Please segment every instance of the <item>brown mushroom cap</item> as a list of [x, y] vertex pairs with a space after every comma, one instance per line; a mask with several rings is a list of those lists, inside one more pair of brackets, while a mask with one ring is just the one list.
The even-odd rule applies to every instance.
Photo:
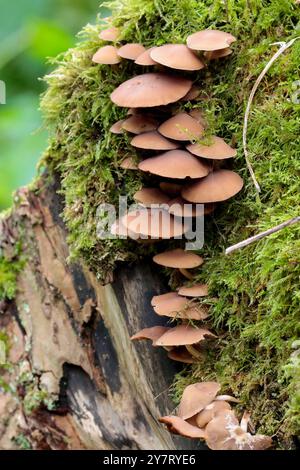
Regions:
[[123, 122], [122, 128], [129, 132], [133, 133], [134, 134], [140, 134], [144, 132], [151, 131], [157, 129], [158, 125], [157, 121], [151, 117], [146, 115], [137, 114], [133, 115], [132, 115]]
[[204, 145], [196, 143], [197, 144], [191, 144], [186, 147], [188, 151], [197, 156], [203, 158], [219, 160], [235, 157], [237, 153], [236, 149], [234, 149], [227, 144], [222, 138], [216, 136], [212, 136], [212, 141], [211, 145]]
[[138, 166], [134, 159], [131, 157], [126, 157], [122, 162], [120, 166], [122, 169], [137, 170], [138, 168]]
[[158, 131], [163, 135], [168, 138], [181, 141], [193, 140], [202, 136], [204, 132], [203, 126], [195, 119], [188, 114], [183, 112], [172, 117], [159, 126]]
[[194, 344], [199, 342], [205, 339], [205, 336], [209, 336], [216, 337], [209, 330], [202, 328], [196, 328], [182, 324], [184, 325], [179, 325], [171, 329], [161, 336], [157, 342], [157, 346], [181, 346]]
[[146, 132], [136, 136], [131, 140], [131, 145], [137, 148], [147, 149], [152, 150], [173, 150], [179, 147], [179, 145], [167, 139], [160, 134], [156, 131], [149, 131], [151, 132]]
[[111, 96], [111, 100], [117, 105], [123, 107], [130, 107], [134, 108], [139, 107], [151, 107], [165, 105], [175, 102], [185, 96], [192, 86], [192, 81], [182, 78], [160, 73], [149, 73], [147, 74], [139, 75], [128, 80], [115, 89]]
[[187, 41], [187, 45], [190, 49], [200, 51], [213, 51], [227, 48], [230, 44], [237, 40], [233, 35], [222, 31], [214, 30], [204, 30], [195, 33], [188, 36]]
[[182, 185], [182, 184], [164, 181], [159, 183], [159, 186], [161, 190], [170, 196], [173, 197], [180, 195], [183, 186]]
[[135, 59], [135, 64], [139, 65], [146, 66], [156, 65], [156, 63], [151, 57], [151, 51], [156, 48], [154, 47], [153, 47], [146, 50], [138, 56], [136, 60]]
[[154, 48], [150, 53], [151, 58], [156, 62], [167, 67], [175, 69], [191, 71], [203, 69], [205, 65], [203, 63], [186, 45], [182, 44], [167, 44], [162, 46]]
[[178, 362], [189, 364], [192, 364], [198, 361], [198, 360], [189, 353], [185, 347], [176, 347], [171, 349], [168, 353], [168, 358]]
[[116, 134], [122, 134], [124, 131], [122, 127], [125, 120], [123, 118], [112, 125], [109, 130], [113, 133]]
[[166, 211], [162, 209], [154, 209], [141, 208], [128, 213], [122, 217], [122, 223], [131, 233], [135, 234], [136, 238], [169, 239], [175, 237], [179, 237], [185, 233], [188, 228], [186, 225], [181, 223], [176, 220]]
[[204, 204], [206, 205], [201, 204], [195, 205], [187, 201], [180, 197], [178, 197], [169, 201], [169, 213], [175, 216], [180, 217], [200, 217], [210, 213], [214, 211], [215, 205], [213, 204]]
[[195, 421], [197, 425], [199, 428], [203, 428], [214, 418], [221, 412], [231, 410], [231, 406], [227, 402], [223, 401], [213, 401], [195, 416]]
[[107, 46], [102, 47], [93, 55], [92, 60], [94, 62], [98, 64], [106, 64], [110, 65], [119, 63], [120, 62], [120, 58], [118, 54], [117, 48], [111, 45], [107, 45]]
[[191, 269], [199, 266], [203, 264], [203, 258], [196, 254], [191, 252], [186, 251], [182, 249], [178, 248], [173, 250], [168, 251], [158, 254], [153, 257], [154, 262], [165, 267], [180, 269]]
[[218, 170], [211, 173], [205, 178], [194, 183], [187, 184], [182, 191], [182, 197], [191, 202], [200, 203], [204, 203], [224, 201], [232, 197], [242, 189], [243, 185], [243, 180], [237, 173], [227, 170]]
[[194, 86], [192, 86], [191, 90], [180, 100], [183, 101], [191, 101], [195, 99], [200, 95], [201, 91], [198, 87]]
[[152, 340], [152, 343], [155, 347], [155, 344], [156, 340], [160, 338], [165, 332], [169, 330], [169, 328], [168, 327], [160, 326], [153, 326], [155, 327], [146, 328], [141, 330], [130, 338], [132, 340], [142, 340], [147, 339]]
[[142, 189], [136, 192], [133, 197], [135, 201], [142, 204], [146, 206], [146, 207], [152, 205], [168, 204], [170, 198], [158, 188], [142, 188]]
[[207, 51], [204, 53], [204, 57], [208, 60], [214, 60], [229, 56], [230, 55], [232, 54], [232, 50], [229, 48], [223, 48], [225, 49], [221, 49], [214, 51]]
[[203, 111], [202, 112], [199, 108], [195, 108], [190, 111], [189, 110], [189, 115], [200, 123], [205, 130], [208, 126], [208, 124], [206, 120], [205, 119]]
[[165, 177], [180, 179], [184, 179], [188, 177], [192, 179], [201, 178], [208, 175], [210, 171], [210, 166], [202, 162], [188, 152], [183, 150], [171, 150], [157, 156], [148, 158], [139, 163], [139, 169], [145, 172]]
[[220, 384], [216, 382], [203, 382], [201, 383], [197, 383], [187, 386], [184, 391], [182, 396], [178, 410], [178, 416], [185, 420], [188, 419], [197, 414], [213, 401], [215, 397], [220, 390]]
[[140, 56], [145, 50], [144, 46], [140, 44], [136, 43], [129, 43], [119, 48], [118, 53], [119, 57], [130, 60], [136, 60], [138, 56]]
[[207, 296], [208, 294], [208, 285], [206, 284], [196, 284], [190, 287], [186, 286], [179, 287], [178, 293], [180, 296], [193, 297], [200, 297]]
[[160, 423], [166, 424], [169, 431], [170, 432], [184, 436], [184, 437], [198, 439], [205, 438], [205, 434], [204, 430], [200, 429], [196, 426], [191, 425], [179, 417], [177, 416], [166, 416], [159, 418]]
[[114, 42], [115, 41], [118, 39], [120, 33], [119, 29], [115, 27], [112, 27], [101, 31], [99, 35], [99, 38], [106, 41], [110, 41]]
[[202, 320], [208, 317], [207, 311], [199, 306], [194, 302], [189, 301], [187, 298], [180, 296], [175, 292], [165, 294], [158, 296], [154, 296], [152, 299], [151, 304], [154, 308], [154, 310], [158, 315], [163, 316], [167, 316], [173, 318], [179, 318], [193, 320]]

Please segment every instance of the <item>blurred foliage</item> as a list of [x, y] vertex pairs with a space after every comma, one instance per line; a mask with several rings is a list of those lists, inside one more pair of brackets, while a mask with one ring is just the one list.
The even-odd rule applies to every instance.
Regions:
[[[0, 0], [0, 79], [6, 83], [6, 105], [0, 105], [0, 210], [7, 207], [11, 204], [12, 193], [17, 187], [29, 183], [34, 174], [36, 163], [41, 153], [45, 149], [47, 136], [46, 131], [40, 127], [42, 122], [39, 111], [39, 95], [44, 89], [44, 84], [38, 80], [50, 70], [46, 58], [55, 56], [72, 46], [76, 41], [76, 33], [89, 21], [94, 20], [99, 6], [99, 0], [23, 0], [17, 3]], [[110, 11], [100, 8], [101, 15], [107, 16]]]

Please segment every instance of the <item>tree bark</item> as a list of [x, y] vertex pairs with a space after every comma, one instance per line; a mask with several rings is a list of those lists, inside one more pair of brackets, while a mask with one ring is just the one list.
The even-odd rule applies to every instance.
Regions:
[[[9, 384], [10, 390], [0, 394], [0, 449], [13, 449], [28, 445], [36, 449], [197, 449], [199, 444], [172, 436], [156, 421], [158, 417], [172, 412], [174, 406], [169, 395], [169, 387], [179, 366], [168, 359], [161, 348], [153, 348], [149, 342], [131, 343], [130, 336], [141, 328], [164, 323], [153, 311], [150, 304], [151, 297], [162, 292], [163, 281], [150, 265], [142, 264], [117, 269], [114, 281], [102, 286], [84, 264], [69, 264], [65, 227], [60, 216], [63, 209], [55, 183], [47, 184], [41, 179], [39, 191], [20, 190], [18, 194], [19, 203], [10, 216], [2, 221], [1, 246], [4, 254], [13, 261], [14, 244], [19, 236], [22, 240], [22, 251], [26, 261], [18, 279], [16, 299], [1, 304], [0, 329], [6, 332], [10, 346], [6, 362], [10, 365], [1, 369], [3, 382]], [[58, 399], [51, 411], [52, 398]]]

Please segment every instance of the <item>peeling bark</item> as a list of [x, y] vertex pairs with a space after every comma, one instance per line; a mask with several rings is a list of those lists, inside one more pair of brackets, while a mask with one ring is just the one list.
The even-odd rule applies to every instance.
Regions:
[[[0, 449], [20, 448], [20, 437], [34, 449], [180, 449], [197, 448], [198, 444], [172, 436], [158, 423], [157, 418], [171, 412], [174, 407], [169, 397], [168, 390], [178, 366], [167, 358], [161, 348], [154, 348], [146, 342], [131, 344], [129, 337], [141, 328], [164, 322], [162, 318], [157, 318], [150, 305], [152, 295], [161, 293], [161, 281], [148, 265], [120, 268], [113, 283], [102, 286], [84, 265], [67, 263], [68, 247], [66, 241], [66, 231], [60, 216], [62, 208], [55, 184], [47, 185], [42, 179], [39, 191], [21, 190], [18, 195], [20, 202], [11, 215], [2, 223], [1, 246], [8, 257], [18, 233], [21, 234], [26, 263], [18, 278], [18, 290], [14, 301], [0, 304], [0, 328], [9, 338], [10, 347], [7, 359], [10, 368], [0, 368], [3, 381], [9, 384], [10, 392], [0, 394]], [[40, 397], [40, 402], [29, 411], [25, 404]], [[52, 410], [50, 405], [53, 400], [55, 404]]]

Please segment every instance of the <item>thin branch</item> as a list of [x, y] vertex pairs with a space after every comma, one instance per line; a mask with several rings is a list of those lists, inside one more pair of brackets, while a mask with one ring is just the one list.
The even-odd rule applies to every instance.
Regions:
[[243, 146], [244, 154], [247, 166], [257, 191], [259, 193], [262, 191], [257, 180], [249, 159], [249, 154], [247, 148], [247, 136], [248, 124], [250, 112], [251, 105], [253, 101], [254, 97], [259, 85], [266, 74], [273, 64], [281, 54], [285, 51], [298, 39], [300, 39], [300, 37], [296, 37], [288, 42], [284, 42], [274, 43], [270, 45], [280, 45], [279, 49], [267, 64], [257, 79], [252, 89], [248, 100], [244, 118], [243, 135]]
[[288, 226], [293, 225], [300, 222], [300, 216], [296, 217], [288, 220], [278, 225], [259, 234], [251, 237], [230, 247], [225, 250], [225, 254], [227, 255], [231, 253], [232, 252], [245, 247], [263, 238], [279, 231]]

